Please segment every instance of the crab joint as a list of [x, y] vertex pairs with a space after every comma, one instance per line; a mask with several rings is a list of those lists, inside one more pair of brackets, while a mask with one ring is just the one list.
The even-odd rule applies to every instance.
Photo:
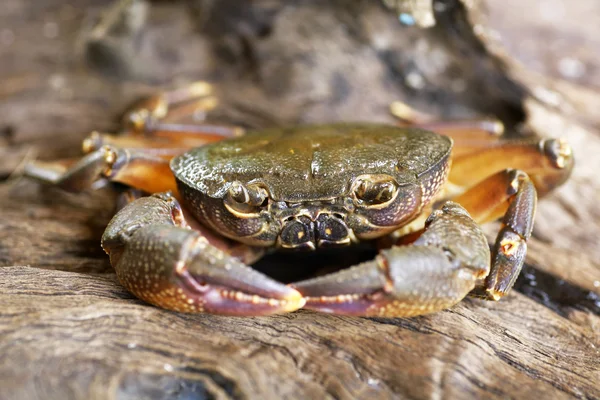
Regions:
[[556, 168], [563, 169], [572, 163], [573, 153], [572, 149], [565, 139], [560, 138], [558, 139], [550, 139], [544, 140], [540, 142], [540, 146]]
[[504, 238], [500, 243], [500, 248], [503, 254], [509, 257], [514, 255], [518, 248], [519, 244], [519, 242], [508, 238]]

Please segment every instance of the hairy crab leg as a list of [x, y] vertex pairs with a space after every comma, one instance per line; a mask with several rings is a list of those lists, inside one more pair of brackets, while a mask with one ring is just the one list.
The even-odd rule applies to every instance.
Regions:
[[183, 312], [202, 312], [231, 315], [264, 315], [287, 312], [301, 308], [305, 301], [297, 291], [254, 270], [232, 255], [221, 245], [215, 243], [215, 239], [189, 227], [179, 204], [171, 195], [164, 193], [138, 199], [127, 205], [111, 220], [102, 238], [102, 246], [107, 252], [121, 284], [139, 298], [156, 306]]
[[339, 314], [368, 316], [407, 317], [439, 311], [454, 305], [470, 293], [489, 273], [490, 252], [486, 239], [479, 227], [461, 206], [447, 201], [441, 209], [433, 212], [427, 221], [425, 232], [410, 246], [394, 246], [379, 253], [375, 259], [335, 273], [291, 285], [306, 297], [305, 308]]

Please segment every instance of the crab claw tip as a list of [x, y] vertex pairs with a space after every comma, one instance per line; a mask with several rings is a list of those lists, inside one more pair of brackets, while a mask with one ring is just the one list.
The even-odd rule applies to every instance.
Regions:
[[276, 281], [265, 275], [239, 262], [230, 259], [225, 265], [210, 265], [204, 262], [192, 263], [188, 269], [183, 269], [177, 272], [180, 287], [190, 296], [197, 298], [202, 304], [203, 310], [217, 314], [252, 316], [291, 312], [303, 307], [306, 301], [300, 292], [293, 288]]
[[291, 312], [303, 307], [306, 301], [300, 293], [293, 289], [289, 288], [289, 293], [283, 296], [279, 293], [271, 296], [263, 296], [233, 289], [225, 288], [221, 286], [212, 286], [203, 296], [204, 306], [205, 310], [214, 313], [229, 315], [252, 316], [266, 315]]

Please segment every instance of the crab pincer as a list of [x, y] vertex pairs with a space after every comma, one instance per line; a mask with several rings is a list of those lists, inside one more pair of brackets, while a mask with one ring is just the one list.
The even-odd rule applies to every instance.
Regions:
[[305, 308], [338, 314], [372, 316], [414, 316], [442, 310], [457, 303], [484, 281], [490, 270], [490, 252], [485, 236], [463, 207], [453, 202], [447, 202], [441, 209], [434, 212], [428, 219], [425, 232], [410, 246], [397, 246], [381, 251], [375, 259], [336, 273], [300, 282], [293, 285], [307, 300]]
[[137, 297], [154, 305], [181, 312], [204, 312], [229, 315], [264, 315], [287, 312], [301, 308], [305, 302], [302, 296], [294, 289], [277, 282], [251, 268], [228, 253], [221, 242], [217, 243], [209, 239], [199, 231], [189, 228], [177, 201], [170, 194], [160, 194], [136, 200], [124, 207], [111, 221], [102, 238], [102, 246], [109, 255], [121, 283]]

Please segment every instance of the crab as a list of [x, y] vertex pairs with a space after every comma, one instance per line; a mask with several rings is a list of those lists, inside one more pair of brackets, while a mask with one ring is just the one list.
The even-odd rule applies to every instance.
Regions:
[[[177, 123], [181, 116], [197, 110], [209, 111], [217, 104], [210, 83], [202, 82], [150, 97], [126, 114], [123, 132], [119, 135], [93, 133], [82, 143], [86, 156], [75, 162], [33, 163], [26, 166], [25, 175], [70, 191], [79, 191], [112, 181], [133, 189], [124, 193], [124, 204], [106, 227], [101, 242], [122, 285], [143, 301], [171, 310], [247, 316], [289, 312], [303, 308], [331, 313], [362, 316], [408, 317], [447, 309], [469, 295], [496, 301], [508, 292], [521, 270], [532, 229], [538, 195], [543, 196], [568, 179], [574, 163], [570, 146], [563, 140], [531, 138], [510, 141], [501, 137], [502, 125], [495, 121], [467, 121], [437, 122], [411, 112], [400, 103], [395, 105], [395, 113], [404, 119], [395, 125], [344, 123], [269, 129], [245, 133], [241, 128], [197, 122], [190, 124]], [[380, 249], [374, 259], [338, 271], [289, 284], [282, 283], [250, 267], [269, 249], [306, 250], [346, 246], [360, 242], [372, 243]], [[479, 224], [501, 219], [501, 226], [491, 250]]]

